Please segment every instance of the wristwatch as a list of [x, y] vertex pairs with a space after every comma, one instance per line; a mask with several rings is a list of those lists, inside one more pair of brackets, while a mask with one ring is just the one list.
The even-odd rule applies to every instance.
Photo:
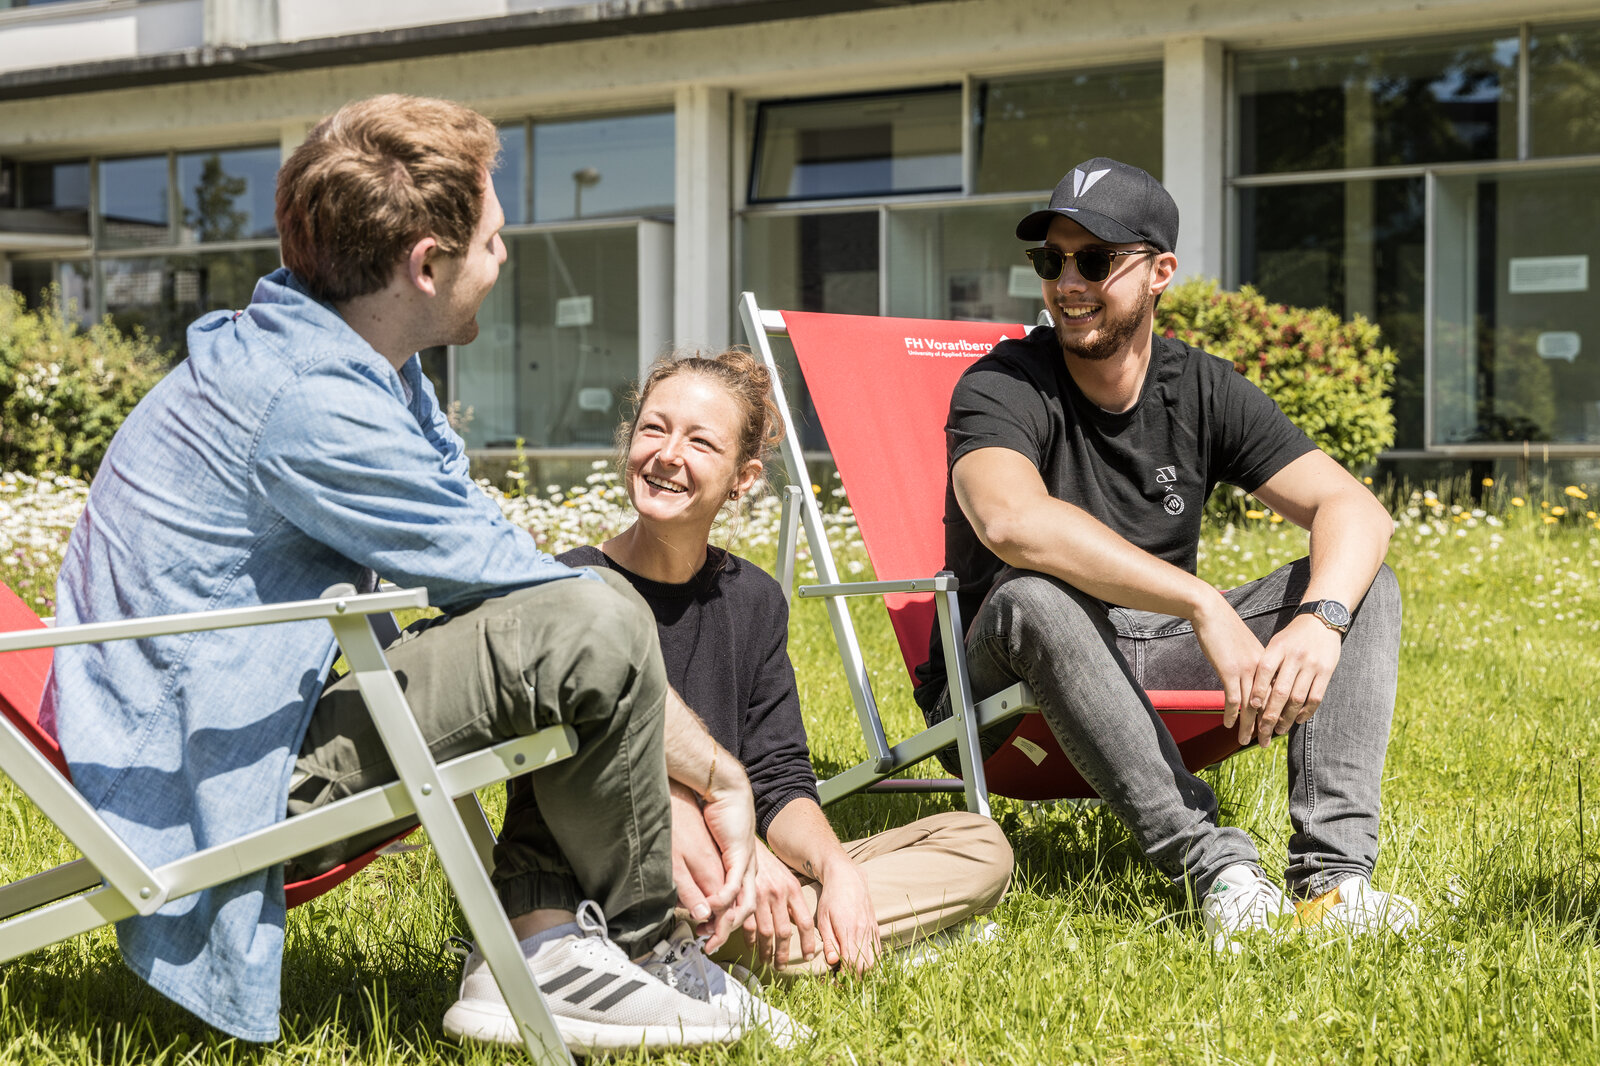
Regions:
[[1351, 622], [1351, 614], [1348, 608], [1338, 601], [1330, 599], [1302, 602], [1294, 616], [1312, 614], [1327, 627], [1342, 634], [1347, 633]]

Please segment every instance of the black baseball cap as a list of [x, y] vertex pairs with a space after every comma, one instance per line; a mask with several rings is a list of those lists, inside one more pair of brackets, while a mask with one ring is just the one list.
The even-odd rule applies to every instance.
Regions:
[[1101, 156], [1079, 164], [1065, 175], [1055, 189], [1047, 209], [1031, 213], [1018, 224], [1015, 235], [1025, 241], [1044, 241], [1054, 217], [1070, 218], [1097, 237], [1112, 244], [1147, 242], [1163, 252], [1175, 252], [1179, 223], [1178, 207], [1159, 181], [1140, 168]]

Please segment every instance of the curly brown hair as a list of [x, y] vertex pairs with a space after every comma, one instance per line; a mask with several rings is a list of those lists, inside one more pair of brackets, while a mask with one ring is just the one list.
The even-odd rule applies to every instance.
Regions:
[[494, 124], [475, 111], [449, 101], [389, 93], [346, 105], [318, 125], [283, 165], [277, 179], [276, 212], [283, 262], [313, 295], [332, 303], [380, 291], [417, 241], [432, 235], [445, 256], [461, 255], [470, 242], [484, 210], [484, 174], [493, 168], [500, 148]]

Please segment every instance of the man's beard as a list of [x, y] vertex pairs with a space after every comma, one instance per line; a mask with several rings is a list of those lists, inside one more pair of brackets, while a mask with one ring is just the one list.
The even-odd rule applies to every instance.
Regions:
[[1056, 312], [1056, 333], [1063, 352], [1090, 361], [1105, 361], [1121, 353], [1145, 325], [1146, 315], [1153, 308], [1157, 294], [1146, 291], [1139, 305], [1121, 317], [1113, 318], [1107, 305], [1105, 325], [1089, 339], [1070, 338], [1063, 328], [1065, 316]]

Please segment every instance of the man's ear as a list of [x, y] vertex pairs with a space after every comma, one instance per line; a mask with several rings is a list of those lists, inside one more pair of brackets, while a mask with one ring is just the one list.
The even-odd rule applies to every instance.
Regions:
[[1151, 292], [1156, 295], [1160, 295], [1172, 282], [1176, 274], [1178, 263], [1176, 255], [1169, 252], [1163, 252], [1155, 256], [1150, 281]]
[[407, 277], [411, 284], [428, 296], [436, 295], [434, 262], [438, 255], [438, 243], [435, 237], [429, 236], [421, 239], [412, 246], [405, 263]]

